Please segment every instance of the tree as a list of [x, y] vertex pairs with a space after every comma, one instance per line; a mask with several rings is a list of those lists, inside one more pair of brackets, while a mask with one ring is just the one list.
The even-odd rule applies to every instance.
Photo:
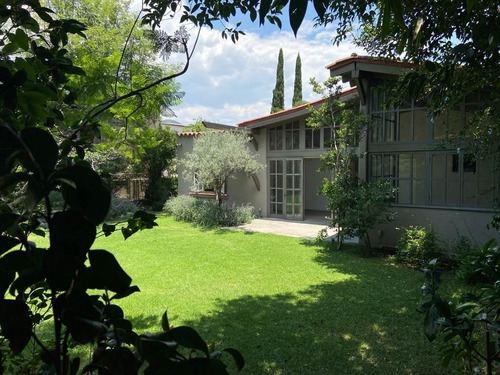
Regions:
[[250, 137], [245, 133], [240, 131], [215, 131], [211, 132], [207, 132], [197, 136], [194, 140], [192, 153], [187, 153], [185, 159], [181, 161], [187, 170], [184, 176], [187, 180], [192, 179], [195, 173], [198, 183], [204, 186], [213, 188], [215, 194], [215, 198], [219, 205], [222, 205], [222, 191], [225, 183], [238, 172], [243, 172], [250, 175], [263, 169], [263, 165], [258, 162], [247, 146]]
[[276, 81], [275, 87], [273, 91], [273, 95], [271, 109], [271, 113], [278, 112], [285, 109], [284, 100], [284, 63], [283, 52], [280, 47], [277, 66]]
[[321, 157], [321, 171], [331, 171], [333, 176], [329, 179], [325, 178], [319, 192], [328, 198], [328, 209], [333, 213], [330, 222], [330, 227], [337, 228], [337, 249], [341, 248], [345, 238], [356, 236], [363, 240], [368, 250], [370, 246], [369, 231], [379, 224], [389, 221], [391, 217], [388, 213], [388, 201], [391, 196], [391, 187], [383, 181], [363, 181], [358, 177], [356, 168], [358, 155], [356, 146], [367, 131], [368, 121], [365, 115], [360, 113], [357, 108], [358, 103], [346, 103], [339, 100], [342, 88], [338, 83], [338, 78], [330, 78], [321, 85], [312, 78], [313, 91], [324, 96], [325, 100], [318, 108], [310, 107], [310, 114], [307, 120], [307, 125], [319, 130], [325, 126], [329, 128], [330, 140], [329, 149]]
[[[173, 177], [173, 170], [174, 161], [177, 151], [177, 140], [176, 133], [168, 128], [162, 128], [161, 125], [158, 129], [148, 130], [152, 133], [149, 138], [155, 140], [145, 148], [139, 164], [143, 174], [147, 176], [147, 187], [145, 193], [145, 202], [153, 209], [158, 211], [162, 209], [164, 204], [168, 197], [176, 192], [177, 184], [177, 178]], [[169, 175], [164, 174], [169, 171]]]
[[302, 80], [301, 63], [300, 54], [298, 54], [296, 60], [295, 71], [294, 92], [292, 102], [292, 107], [295, 107], [300, 105], [304, 103], [303, 101], [302, 94]]
[[182, 132], [202, 132], [207, 130], [207, 127], [203, 124], [203, 120], [200, 116], [195, 122], [190, 124], [182, 129]]
[[[212, 352], [196, 331], [188, 327], [170, 327], [166, 312], [161, 318], [162, 331], [154, 334], [138, 334], [124, 314], [117, 301], [139, 291], [111, 252], [91, 248], [98, 233], [108, 236], [119, 229], [126, 239], [139, 230], [150, 229], [156, 225], [154, 215], [139, 211], [123, 225], [110, 225], [103, 222], [108, 212], [111, 196], [107, 186], [85, 158], [85, 150], [91, 148], [95, 133], [100, 130], [98, 116], [124, 100], [142, 95], [148, 88], [172, 79], [186, 71], [186, 66], [174, 73], [144, 84], [125, 93], [120, 92], [89, 109], [79, 120], [75, 121], [72, 110], [81, 87], [75, 87], [73, 77], [85, 75], [85, 71], [74, 64], [67, 46], [72, 34], [84, 37], [85, 25], [76, 20], [60, 18], [49, 8], [41, 6], [36, 0], [12, 2], [0, 5], [1, 22], [0, 53], [0, 334], [0, 373], [4, 370], [6, 346], [10, 349], [10, 355], [20, 355], [28, 346], [37, 348], [33, 355], [40, 359], [40, 372], [62, 375], [78, 373], [81, 358], [71, 356], [69, 346], [94, 343], [91, 361], [81, 371], [104, 373], [137, 373], [141, 367], [147, 373], [166, 372], [174, 373], [214, 371], [219, 374], [228, 373], [220, 358], [221, 352]], [[37, 325], [50, 319], [53, 323], [46, 326], [53, 334], [38, 334]], [[49, 247], [41, 246], [32, 234], [49, 235]], [[64, 201], [63, 208], [56, 208], [52, 196], [53, 192], [60, 192]], [[186, 48], [185, 34], [180, 32], [170, 41]], [[236, 359], [239, 369], [243, 366], [241, 354], [229, 348], [228, 353]], [[186, 52], [187, 64], [192, 56]]]

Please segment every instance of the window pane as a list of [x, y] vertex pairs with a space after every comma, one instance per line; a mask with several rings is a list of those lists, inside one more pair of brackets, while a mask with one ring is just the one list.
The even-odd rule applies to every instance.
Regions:
[[284, 202], [283, 201], [283, 189], [277, 189], [276, 196], [276, 201], [280, 203]]
[[270, 178], [270, 186], [271, 188], [275, 188], [276, 186], [276, 177], [275, 175], [271, 175]]
[[433, 118], [431, 121], [433, 125], [433, 138], [436, 139], [446, 139], [447, 119], [445, 115], [441, 115]]
[[313, 135], [313, 148], [315, 149], [319, 149], [320, 147], [320, 131], [318, 130], [314, 130]]
[[283, 162], [282, 160], [278, 160], [277, 162], [276, 160], [277, 166], [277, 173], [283, 173]]
[[283, 206], [282, 204], [278, 204], [276, 205], [277, 211], [276, 209], [276, 214], [281, 215], [283, 214]]
[[293, 172], [293, 160], [286, 160], [286, 174], [292, 174]]
[[371, 158], [371, 168], [370, 173], [371, 177], [382, 177], [382, 155], [372, 155]]
[[275, 160], [271, 160], [270, 162], [269, 160], [270, 166], [270, 173], [276, 173], [276, 162]]
[[299, 189], [301, 188], [301, 177], [300, 175], [296, 175], [295, 177], [294, 175], [294, 188]]
[[410, 161], [411, 155], [409, 154], [400, 154], [399, 157], [398, 174], [399, 178], [410, 178]]
[[283, 188], [283, 175], [281, 174], [282, 175], [278, 175], [277, 178], [277, 187], [279, 188]]
[[289, 188], [293, 188], [293, 175], [287, 175], [286, 180], [286, 185], [287, 183], [286, 187]]
[[373, 114], [372, 117], [371, 142], [380, 142], [383, 140], [382, 133], [383, 135], [383, 130], [382, 121], [383, 115], [384, 114], [381, 113], [377, 114]]
[[277, 128], [276, 126], [276, 145], [275, 150], [282, 150], [283, 148], [283, 128], [282, 126], [278, 126]]
[[327, 148], [331, 147], [332, 130], [328, 127], [324, 127], [326, 128], [323, 128], [324, 136], [323, 148]]
[[451, 110], [448, 114], [448, 136], [455, 135], [456, 135], [462, 130], [463, 126], [464, 119], [462, 113], [459, 109], [455, 109], [457, 110]]
[[402, 111], [399, 115], [399, 140], [402, 141], [410, 141], [411, 139], [411, 112], [409, 111]]
[[275, 150], [276, 148], [276, 132], [274, 128], [271, 128], [269, 131], [269, 149], [271, 150]]
[[428, 120], [427, 115], [425, 110], [415, 110], [414, 112], [413, 139], [417, 141], [425, 140], [427, 137], [427, 128]]
[[309, 128], [306, 128], [305, 131], [305, 148], [308, 149], [312, 149], [313, 145], [313, 142], [312, 137], [313, 129]]
[[385, 127], [384, 125], [385, 131], [385, 141], [389, 142], [395, 140], [396, 118], [396, 116], [394, 112], [386, 112], [385, 115]]
[[413, 178], [421, 179], [425, 178], [425, 154], [413, 154]]
[[297, 174], [301, 174], [301, 160], [295, 160], [294, 163], [294, 172]]

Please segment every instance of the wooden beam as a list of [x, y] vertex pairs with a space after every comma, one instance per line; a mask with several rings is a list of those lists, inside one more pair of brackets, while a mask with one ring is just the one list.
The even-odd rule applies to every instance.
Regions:
[[256, 173], [253, 173], [251, 176], [258, 191], [260, 191], [260, 181]]

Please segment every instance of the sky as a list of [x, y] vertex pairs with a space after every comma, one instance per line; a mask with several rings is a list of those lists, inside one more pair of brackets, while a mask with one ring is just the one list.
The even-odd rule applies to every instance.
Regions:
[[[176, 115], [173, 119], [185, 125], [191, 124], [198, 119], [230, 125], [270, 114], [272, 94], [276, 81], [276, 72], [279, 50], [283, 48], [284, 60], [285, 94], [285, 109], [290, 108], [293, 95], [296, 56], [300, 53], [302, 68], [302, 77], [303, 101], [319, 100], [320, 96], [312, 92], [309, 80], [313, 76], [319, 81], [323, 81], [329, 77], [325, 66], [341, 58], [349, 57], [354, 52], [362, 55], [362, 50], [347, 41], [338, 46], [333, 44], [334, 28], [313, 28], [312, 16], [304, 21], [296, 38], [291, 30], [285, 16], [282, 30], [272, 25], [258, 28], [258, 23], [244, 23], [242, 28], [245, 32], [236, 44], [221, 37], [221, 31], [203, 28], [187, 73], [177, 79], [181, 86], [181, 91], [185, 93], [181, 104], [171, 108]], [[171, 20], [162, 25], [167, 32], [177, 25]], [[181, 55], [172, 55], [168, 63], [178, 62]]]

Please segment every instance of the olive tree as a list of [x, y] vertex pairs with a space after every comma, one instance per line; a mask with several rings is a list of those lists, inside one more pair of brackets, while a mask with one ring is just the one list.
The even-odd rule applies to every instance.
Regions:
[[215, 131], [203, 133], [197, 136], [194, 140], [192, 152], [186, 154], [185, 158], [181, 162], [186, 169], [183, 178], [190, 179], [195, 173], [198, 184], [213, 188], [215, 194], [215, 198], [220, 206], [222, 203], [222, 191], [225, 183], [238, 172], [243, 172], [250, 175], [263, 169], [263, 165], [257, 161], [256, 157], [247, 146], [250, 140], [250, 136], [244, 132], [240, 131]]

